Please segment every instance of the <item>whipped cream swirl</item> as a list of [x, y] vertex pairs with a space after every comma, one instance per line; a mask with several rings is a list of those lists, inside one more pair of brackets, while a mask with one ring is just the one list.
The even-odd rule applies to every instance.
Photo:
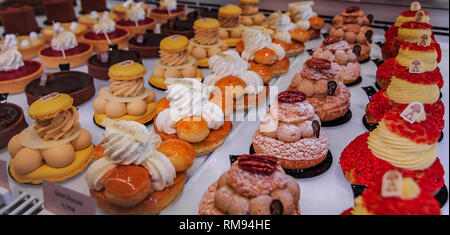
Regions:
[[77, 41], [75, 36], [73, 32], [67, 31], [62, 30], [64, 29], [59, 28], [59, 29], [55, 31], [55, 35], [51, 41], [51, 46], [53, 50], [60, 51], [71, 49], [77, 46]]
[[24, 64], [21, 53], [17, 50], [17, 40], [15, 36], [15, 35], [10, 36], [6, 35], [4, 44], [2, 46], [0, 54], [0, 71], [3, 72], [16, 70], [23, 66]]
[[308, 20], [313, 17], [318, 15], [312, 9], [313, 2], [300, 2], [296, 3], [293, 3], [289, 5], [289, 10], [294, 22], [297, 22], [301, 20]]
[[98, 20], [94, 25], [93, 27], [93, 31], [97, 34], [110, 33], [114, 31], [115, 31], [115, 22], [110, 18], [108, 14], [102, 14], [104, 15], [100, 18]]
[[167, 9], [169, 11], [175, 10], [177, 8], [177, 4], [176, 0], [161, 0], [160, 3], [160, 7], [163, 9]]
[[259, 50], [264, 48], [268, 48], [271, 46], [272, 42], [271, 38], [268, 32], [265, 32], [261, 30], [253, 28], [249, 28], [244, 31], [243, 34], [242, 38], [244, 43], [244, 50], [242, 53], [242, 58], [247, 61], [249, 60], [253, 60], [255, 52]]
[[142, 3], [137, 3], [128, 10], [126, 14], [126, 19], [137, 22], [137, 21], [144, 20], [146, 15], [145, 10], [141, 7]]
[[151, 153], [150, 157], [145, 160], [142, 164], [149, 172], [152, 177], [151, 181], [152, 189], [159, 191], [169, 186], [173, 185], [176, 175], [176, 171], [174, 167], [169, 158], [162, 153], [157, 151]]

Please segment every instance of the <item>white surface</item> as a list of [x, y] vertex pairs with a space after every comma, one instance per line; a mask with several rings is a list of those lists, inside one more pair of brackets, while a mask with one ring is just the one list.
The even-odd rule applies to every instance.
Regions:
[[[376, 67], [372, 62], [362, 63], [362, 83], [350, 88], [352, 96], [351, 101], [352, 119], [346, 124], [335, 127], [324, 127], [325, 132], [329, 139], [330, 147], [333, 157], [333, 163], [330, 169], [322, 175], [309, 179], [297, 179], [301, 189], [300, 205], [302, 214], [338, 214], [353, 205], [353, 195], [350, 185], [345, 179], [338, 163], [341, 152], [355, 137], [367, 131], [361, 122], [368, 99], [361, 86], [374, 86]], [[207, 187], [215, 181], [225, 171], [229, 169], [229, 159], [228, 155], [248, 153], [252, 135], [259, 125], [259, 121], [234, 121], [233, 128], [224, 145], [211, 154], [197, 157], [192, 168], [188, 172], [189, 178], [183, 193], [178, 200], [161, 214], [198, 214], [198, 204]], [[449, 104], [448, 100], [449, 50], [449, 43], [441, 43], [443, 61], [439, 65], [445, 81], [442, 91], [446, 112], [444, 117], [445, 121], [444, 138], [439, 145], [439, 157], [445, 170], [445, 185], [449, 184], [448, 170], [449, 166], [449, 131], [448, 112]], [[80, 114], [80, 122], [83, 128], [89, 130], [93, 137], [93, 141], [96, 145], [101, 141], [103, 130], [96, 126], [92, 120], [94, 112], [92, 107], [93, 97], [90, 101], [78, 107]], [[301, 71], [304, 62], [309, 56], [306, 52], [292, 59], [289, 73], [273, 80], [271, 84], [279, 87], [279, 91], [283, 91], [289, 85], [294, 74]], [[89, 195], [89, 191], [84, 179], [85, 171], [59, 184], [87, 195]], [[27, 185], [19, 184], [11, 179], [10, 186], [27, 193], [34, 197], [42, 199], [42, 185]], [[24, 93], [9, 95], [8, 101], [19, 105], [23, 108], [28, 124], [33, 124], [32, 119], [27, 116], [28, 107]], [[156, 59], [144, 59], [143, 64], [147, 70], [146, 81], [155, 67]], [[373, 44], [371, 58], [381, 58], [381, 52], [377, 45]], [[110, 83], [94, 79], [96, 92]], [[235, 116], [253, 116], [258, 111], [254, 109], [247, 112], [235, 112]], [[306, 49], [314, 48], [320, 45], [321, 39], [317, 39], [307, 43]], [[154, 90], [158, 100], [164, 96], [164, 92], [150, 87], [147, 82], [145, 86]], [[383, 40], [383, 32], [375, 30], [374, 42]], [[0, 159], [9, 161], [9, 155], [4, 148], [0, 153]], [[87, 65], [71, 69], [73, 70], [87, 72]], [[449, 214], [448, 202], [442, 209], [442, 214]], [[201, 69], [205, 77], [209, 74], [209, 70]], [[43, 17], [38, 17], [38, 21], [42, 27]], [[46, 68], [44, 72], [51, 72], [56, 70]], [[104, 214], [99, 208], [97, 214]], [[263, 109], [258, 110], [263, 113]]]

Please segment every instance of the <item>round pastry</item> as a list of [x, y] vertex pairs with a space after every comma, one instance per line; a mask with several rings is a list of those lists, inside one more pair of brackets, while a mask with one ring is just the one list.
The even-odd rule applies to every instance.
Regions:
[[165, 78], [194, 78], [200, 81], [203, 79], [202, 72], [198, 69], [196, 60], [189, 56], [189, 40], [187, 37], [180, 35], [173, 35], [163, 39], [160, 43], [160, 55], [161, 59], [157, 61], [156, 65], [149, 80], [149, 82], [151, 85], [160, 89], [167, 89], [165, 82]]
[[259, 0], [240, 0], [240, 7], [242, 11], [240, 18], [240, 23], [246, 26], [260, 26], [264, 24], [266, 19], [265, 15], [263, 13], [259, 12]]
[[69, 31], [73, 33], [76, 37], [78, 42], [79, 41], [80, 41], [82, 37], [82, 35], [88, 31], [88, 27], [87, 25], [75, 22], [59, 23], [55, 22], [52, 26], [48, 26], [44, 28], [40, 31], [43, 37], [46, 41], [50, 41], [54, 38], [55, 34], [55, 32], [62, 29], [65, 31]]
[[244, 60], [249, 61], [250, 64], [254, 63], [262, 65], [268, 67], [272, 72], [272, 76], [279, 76], [283, 74], [288, 72], [290, 64], [289, 58], [286, 56], [286, 52], [287, 47], [285, 43], [281, 41], [272, 42], [270, 35], [273, 31], [260, 27], [254, 27], [245, 30], [243, 34], [243, 39], [236, 45], [236, 49], [241, 55]]
[[[388, 176], [392, 175], [396, 183], [392, 184], [388, 177], [378, 178], [367, 187], [361, 196], [356, 197], [354, 207], [347, 210], [341, 214], [348, 215], [440, 215], [441, 213], [439, 202], [430, 194], [422, 190], [418, 184], [412, 178], [405, 175], [404, 179], [399, 172], [394, 171], [384, 174]], [[391, 191], [385, 189], [393, 185], [397, 191], [394, 195], [391, 195]], [[401, 176], [399, 178], [395, 178], [397, 174]]]
[[[16, 43], [18, 50], [22, 55], [23, 60], [24, 59], [29, 59], [38, 56], [38, 53], [40, 49], [44, 46], [45, 42], [43, 38], [38, 36], [35, 32], [31, 32], [29, 35], [25, 35], [19, 36], [16, 37], [17, 43]], [[5, 40], [0, 40], [0, 45], [4, 44]], [[12, 33], [10, 37], [14, 37], [16, 36]]]
[[81, 172], [89, 164], [92, 159], [91, 154], [94, 148], [91, 135], [87, 130], [82, 129], [78, 121], [78, 112], [76, 108], [72, 106], [73, 100], [69, 95], [60, 93], [51, 93], [51, 94], [41, 98], [30, 105], [28, 112], [29, 116], [36, 121], [34, 125], [25, 129], [19, 134], [10, 139], [8, 146], [8, 152], [11, 156], [9, 170], [12, 177], [20, 183], [35, 184], [41, 184], [43, 179], [54, 182], [59, 182], [69, 178]]
[[148, 125], [155, 116], [155, 95], [153, 91], [144, 87], [144, 77], [146, 71], [143, 65], [131, 60], [126, 60], [111, 66], [108, 73], [110, 85], [101, 89], [98, 93], [98, 97], [93, 101], [94, 115], [94, 122], [98, 125], [103, 127], [102, 123], [105, 118], [112, 119], [116, 121], [124, 120], [133, 121]]
[[[135, 5], [138, 4], [132, 0], [126, 0], [124, 3], [115, 5], [113, 6], [112, 11], [114, 13], [118, 16], [119, 19], [125, 17], [127, 13], [127, 11]], [[147, 11], [148, 7], [146, 4], [140, 4], [140, 7], [145, 11]]]
[[218, 20], [210, 18], [202, 18], [195, 21], [193, 27], [195, 31], [195, 36], [190, 40], [190, 44], [188, 49], [189, 55], [196, 59], [199, 67], [208, 67], [209, 58], [219, 52], [225, 51], [229, 48], [226, 43], [219, 39], [219, 30], [220, 24]]
[[181, 6], [177, 6], [177, 4], [176, 0], [161, 0], [159, 3], [159, 7], [154, 8], [149, 11], [150, 16], [156, 19], [158, 23], [165, 23], [170, 19], [174, 19], [179, 16], [185, 15], [186, 14], [186, 10], [185, 8]]
[[371, 22], [371, 21], [368, 16], [366, 16], [363, 10], [362, 10], [357, 6], [350, 6], [344, 10], [338, 15], [333, 18], [331, 23], [333, 27], [334, 26], [346, 24], [356, 24], [360, 26], [369, 26]]
[[[225, 121], [225, 116], [222, 108], [214, 103], [209, 101], [209, 95], [206, 88], [202, 88], [202, 84], [197, 79], [179, 79], [177, 83], [168, 86], [167, 97], [160, 100], [157, 104], [158, 115], [156, 118], [153, 126], [155, 131], [163, 140], [174, 139], [181, 139], [191, 144], [194, 148], [197, 156], [211, 152], [221, 146], [230, 132], [232, 127], [231, 121]], [[191, 85], [182, 85], [187, 83]]]
[[170, 19], [165, 23], [161, 25], [160, 29], [162, 34], [171, 35], [177, 34], [185, 36], [189, 38], [190, 39], [194, 37], [194, 31], [193, 27], [194, 23], [198, 18], [203, 17], [202, 12], [200, 9], [196, 9], [185, 17], [178, 17], [174, 19]]
[[224, 6], [219, 9], [218, 14], [218, 19], [220, 23], [220, 27], [218, 33], [219, 38], [224, 42], [230, 47], [234, 47], [239, 40], [242, 38], [243, 28], [240, 26], [239, 17], [242, 11], [240, 7], [233, 5], [229, 4]]
[[349, 89], [341, 82], [338, 79], [335, 71], [327, 59], [311, 58], [305, 62], [302, 72], [296, 74], [287, 90], [291, 90], [300, 91], [306, 94], [308, 102], [314, 107], [316, 113], [322, 122], [335, 120], [345, 115], [348, 111], [350, 107], [350, 97], [351, 95]]
[[87, 14], [94, 11], [106, 11], [108, 10], [106, 2], [106, 0], [98, 0], [94, 1], [90, 0], [80, 0], [81, 6], [81, 13]]
[[25, 93], [27, 98], [27, 102], [30, 106], [34, 102], [40, 98], [48, 95], [54, 92], [63, 93], [70, 95], [74, 100], [73, 105], [78, 106], [86, 102], [92, 98], [95, 93], [95, 89], [93, 79], [89, 74], [83, 72], [75, 71], [63, 71], [49, 74], [45, 74], [39, 79], [34, 80], [27, 84], [25, 88]]
[[[249, 65], [246, 61], [241, 58], [237, 52], [229, 50], [211, 57], [209, 62], [211, 73], [205, 80], [203, 84], [217, 88], [214, 92], [212, 97], [216, 104], [220, 104], [226, 114], [231, 113], [233, 109], [236, 110], [246, 110], [257, 106], [261, 103], [266, 101], [269, 90], [267, 86], [270, 80], [265, 83], [258, 73], [248, 69]], [[226, 104], [230, 104], [230, 107], [225, 107]]]
[[391, 108], [384, 116], [375, 130], [363, 134], [355, 138], [341, 153], [340, 164], [345, 176], [350, 183], [354, 185], [367, 185], [381, 177], [387, 171], [394, 169], [399, 171], [405, 176], [413, 178], [420, 186], [424, 191], [434, 193], [438, 191], [444, 184], [443, 176], [444, 172], [443, 168], [437, 156], [438, 145], [437, 143], [443, 123], [442, 119], [439, 121], [425, 112], [419, 112], [416, 120], [411, 123], [400, 116], [405, 109]]
[[96, 161], [87, 170], [85, 178], [89, 188], [91, 196], [96, 199], [98, 207], [109, 214], [157, 214], [177, 199], [182, 192], [186, 181], [186, 172], [193, 164], [195, 157], [194, 149], [186, 142], [179, 140], [172, 140], [162, 141], [158, 135], [148, 131], [144, 125], [130, 121], [113, 122], [107, 126], [101, 145], [97, 146], [93, 153], [96, 157]]
[[21, 53], [17, 49], [16, 45], [17, 41], [14, 37], [7, 36], [1, 48], [0, 55], [0, 93], [17, 93], [22, 92], [27, 84], [31, 81], [37, 78], [41, 75], [43, 71], [43, 67], [41, 63], [37, 61], [27, 60], [23, 60]]
[[26, 121], [21, 107], [15, 104], [6, 102], [2, 102], [0, 105], [0, 149], [7, 147], [9, 141], [13, 137], [20, 133], [24, 129], [28, 127], [28, 125]]
[[282, 14], [280, 10], [279, 12], [272, 13], [269, 17], [268, 21], [268, 25], [274, 29], [274, 31], [271, 36], [274, 42], [281, 41], [285, 43], [287, 47], [286, 52], [286, 56], [295, 56], [303, 52], [305, 47], [304, 43], [309, 40], [310, 36], [307, 30], [299, 28], [296, 24], [292, 23], [290, 17], [286, 14]]
[[2, 24], [4, 30], [3, 33], [6, 34], [12, 34], [27, 35], [31, 33], [31, 32], [35, 32], [39, 31], [39, 27], [36, 20], [35, 14], [32, 7], [26, 4], [17, 3], [10, 6], [2, 7], [0, 10], [0, 21]]
[[43, 23], [48, 24], [52, 24], [52, 22], [66, 22], [77, 21], [77, 19], [74, 8], [74, 1], [72, 0], [43, 0], [44, 11], [46, 16], [46, 21]]
[[350, 84], [356, 81], [360, 77], [361, 73], [361, 67], [357, 59], [357, 56], [350, 46], [343, 38], [334, 36], [329, 37], [324, 39], [320, 47], [315, 49], [312, 55], [313, 58], [320, 58], [325, 59], [331, 62], [331, 67], [335, 70], [338, 79], [345, 84]]
[[[78, 22], [81, 24], [87, 25], [88, 27], [88, 29], [93, 29], [92, 28], [96, 22], [97, 22], [98, 18], [102, 18], [104, 14], [107, 14], [109, 18], [113, 20], [114, 21], [118, 20], [118, 16], [116, 14], [105, 11], [104, 12], [90, 11], [89, 11], [88, 14], [81, 15], [78, 19]], [[86, 1], [89, 2], [91, 1]]]
[[211, 18], [216, 18], [217, 20], [218, 14], [218, 9], [210, 8], [194, 8], [191, 12], [187, 14], [187, 18], [196, 20], [199, 18], [204, 18], [202, 17]]
[[324, 19], [318, 16], [317, 13], [312, 10], [312, 6], [314, 5], [314, 1], [303, 1], [299, 2], [289, 3], [289, 14], [293, 22], [300, 28], [307, 31], [309, 34], [311, 39], [320, 38], [320, 31], [322, 27], [323, 29], [324, 23]]
[[131, 51], [135, 51], [139, 53], [141, 57], [146, 58], [155, 58], [159, 57], [160, 43], [167, 35], [165, 34], [161, 34], [155, 33], [150, 29], [151, 30], [146, 30], [146, 34], [138, 34], [131, 38], [128, 42], [128, 49]]
[[204, 193], [199, 205], [199, 215], [300, 215], [299, 203], [300, 197], [300, 188], [295, 179], [285, 173], [274, 157], [263, 155], [242, 155], [231, 165], [229, 170], [221, 175], [218, 180], [208, 187], [208, 190]]
[[329, 143], [320, 125], [320, 119], [314, 112], [314, 107], [307, 101], [305, 93], [294, 91], [286, 91], [279, 94], [276, 101], [270, 105], [270, 110], [266, 115], [261, 123], [260, 127], [252, 137], [253, 148], [257, 154], [271, 155], [277, 158], [280, 164], [284, 169], [297, 170], [310, 168], [319, 164], [325, 160], [329, 149]]
[[117, 49], [117, 45], [113, 45], [111, 51], [99, 53], [90, 57], [88, 61], [88, 73], [95, 78], [102, 80], [108, 80], [110, 79], [108, 75], [109, 69], [112, 65], [119, 63], [126, 60], [130, 60], [134, 61], [138, 63], [142, 63], [142, 58], [139, 53], [135, 51], [131, 51], [119, 50]]
[[123, 49], [127, 46], [127, 42], [130, 35], [129, 31], [125, 29], [116, 28], [116, 23], [112, 19], [107, 16], [109, 15], [104, 14], [103, 17], [99, 18], [92, 28], [92, 31], [86, 33], [82, 35], [82, 41], [90, 44], [94, 46], [94, 50], [98, 52], [104, 52], [109, 50], [110, 45], [117, 44], [119, 49]]
[[145, 33], [147, 29], [152, 29], [154, 26], [156, 22], [153, 18], [147, 17], [146, 18], [146, 13], [144, 9], [140, 6], [143, 3], [138, 3], [136, 4], [131, 6], [128, 10], [124, 18], [122, 18], [116, 21], [116, 27], [119, 29], [127, 30], [130, 34], [130, 36], [133, 36], [137, 34], [141, 34]]

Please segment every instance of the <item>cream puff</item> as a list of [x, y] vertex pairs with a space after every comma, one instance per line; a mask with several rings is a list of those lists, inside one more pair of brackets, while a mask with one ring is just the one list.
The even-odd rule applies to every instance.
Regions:
[[316, 12], [313, 11], [312, 6], [314, 5], [314, 1], [302, 1], [289, 4], [289, 9], [288, 13], [294, 23], [300, 28], [307, 31], [309, 34], [311, 39], [314, 39], [320, 37], [320, 31], [324, 24], [324, 19], [318, 16]]

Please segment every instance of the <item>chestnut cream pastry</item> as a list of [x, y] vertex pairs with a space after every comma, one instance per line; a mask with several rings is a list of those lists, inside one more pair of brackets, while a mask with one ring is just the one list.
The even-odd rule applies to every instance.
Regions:
[[287, 90], [301, 91], [306, 94], [308, 102], [314, 107], [316, 113], [322, 122], [334, 120], [343, 116], [346, 114], [350, 107], [350, 90], [341, 82], [338, 79], [335, 71], [327, 59], [311, 58], [305, 62], [304, 67], [301, 72], [296, 74]]
[[218, 14], [218, 19], [220, 23], [220, 27], [218, 33], [219, 38], [225, 42], [229, 46], [233, 48], [242, 36], [243, 30], [243, 26], [242, 28], [239, 21], [239, 17], [241, 13], [241, 8], [235, 5], [225, 5], [219, 9]]
[[[209, 65], [210, 63], [211, 74], [206, 78], [204, 83], [208, 86], [214, 86], [218, 88], [217, 93], [214, 93], [214, 99], [218, 99], [218, 102], [222, 103], [222, 106], [226, 113], [230, 113], [233, 109], [246, 109], [257, 106], [261, 102], [265, 102], [268, 90], [265, 86], [268, 82], [265, 84], [261, 77], [256, 72], [248, 70], [249, 64], [239, 56], [237, 52], [229, 50], [218, 54], [210, 58]], [[231, 107], [225, 107], [226, 104], [234, 105]]]
[[357, 56], [348, 43], [342, 38], [334, 36], [330, 36], [322, 41], [322, 45], [318, 48], [314, 50], [312, 57], [326, 59], [331, 62], [331, 66], [336, 72], [338, 79], [345, 84], [349, 84], [355, 81], [360, 77], [361, 71], [361, 67], [357, 59]]
[[74, 100], [68, 94], [52, 93], [37, 100], [30, 105], [29, 112], [30, 117], [35, 120], [35, 124], [27, 128], [17, 135], [10, 139], [8, 146], [8, 152], [11, 156], [10, 165], [10, 172], [12, 177], [20, 183], [39, 184], [44, 180], [55, 182], [63, 181], [81, 172], [89, 163], [92, 159], [91, 154], [94, 148], [92, 142], [92, 138], [89, 132], [81, 127], [78, 121], [79, 117], [77, 109], [72, 106]]
[[95, 198], [98, 206], [104, 211], [111, 214], [157, 214], [176, 200], [183, 190], [186, 179], [186, 172], [192, 165], [195, 158], [195, 152], [189, 144], [180, 140], [169, 140], [163, 142], [159, 136], [147, 130], [145, 126], [137, 122], [129, 121], [121, 121], [117, 122], [105, 119], [106, 130], [103, 134], [103, 141], [95, 150], [96, 160], [89, 168], [86, 173], [85, 178], [89, 188], [91, 196]]
[[293, 177], [286, 175], [284, 171], [274, 157], [265, 155], [242, 155], [231, 165], [229, 170], [221, 175], [217, 181], [208, 187], [208, 190], [204, 193], [199, 205], [199, 215], [300, 215], [299, 205], [300, 195], [300, 187]]
[[194, 148], [197, 155], [205, 154], [210, 152], [221, 146], [224, 142], [226, 137], [231, 131], [232, 125], [230, 121], [225, 121], [225, 116], [221, 107], [209, 100], [210, 93], [198, 80], [194, 79], [182, 78], [184, 79], [177, 79], [165, 80], [168, 84], [167, 97], [160, 100], [157, 105], [157, 115], [154, 125], [155, 132], [164, 140], [171, 139], [181, 139], [191, 144]]
[[264, 24], [266, 18], [264, 14], [260, 12], [259, 11], [259, 4], [260, 0], [240, 0], [240, 7], [242, 11], [240, 18], [240, 23], [246, 26], [260, 26]]
[[319, 117], [315, 114], [313, 106], [307, 101], [304, 93], [296, 91], [286, 91], [279, 94], [276, 101], [270, 105], [270, 110], [266, 115], [261, 123], [260, 127], [252, 137], [253, 148], [257, 154], [261, 154], [275, 156], [279, 161], [281, 166], [286, 169], [297, 170], [309, 168], [317, 165], [324, 161], [328, 153], [329, 145], [328, 140], [321, 127], [321, 123]]
[[324, 19], [318, 16], [317, 13], [312, 10], [312, 6], [314, 5], [314, 1], [302, 1], [289, 4], [289, 9], [288, 13], [294, 23], [300, 28], [307, 31], [312, 39], [320, 37], [320, 31], [324, 24]]

